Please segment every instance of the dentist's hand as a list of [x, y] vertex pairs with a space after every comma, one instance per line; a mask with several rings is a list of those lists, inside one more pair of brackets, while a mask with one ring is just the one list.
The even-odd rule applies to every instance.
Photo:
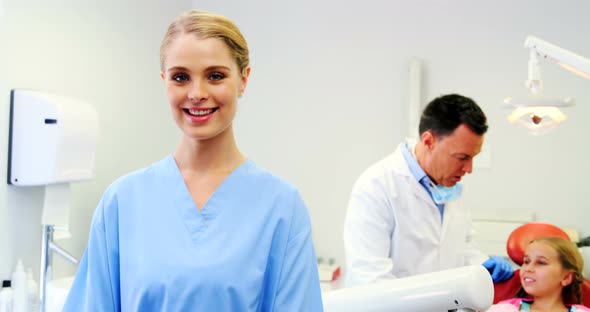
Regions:
[[514, 273], [514, 271], [510, 264], [504, 258], [497, 256], [492, 256], [482, 264], [490, 273], [493, 281], [495, 283], [501, 282], [506, 280], [512, 277]]

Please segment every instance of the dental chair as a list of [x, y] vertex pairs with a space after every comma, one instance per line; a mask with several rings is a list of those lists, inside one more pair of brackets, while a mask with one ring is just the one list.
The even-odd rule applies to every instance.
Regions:
[[[517, 265], [521, 266], [523, 261], [526, 247], [533, 239], [545, 236], [555, 236], [570, 239], [566, 233], [558, 227], [547, 223], [537, 222], [532, 222], [523, 225], [515, 229], [509, 236], [507, 244], [507, 252], [509, 256]], [[500, 301], [515, 298], [521, 286], [520, 281], [520, 270], [516, 269], [513, 277], [506, 281], [494, 284], [494, 304]], [[583, 305], [590, 307], [590, 280], [584, 278], [582, 289], [582, 297]], [[590, 265], [587, 260], [584, 264], [586, 266]]]

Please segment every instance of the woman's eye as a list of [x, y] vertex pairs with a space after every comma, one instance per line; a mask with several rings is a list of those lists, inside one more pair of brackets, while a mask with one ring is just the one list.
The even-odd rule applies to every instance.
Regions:
[[213, 73], [209, 75], [209, 79], [215, 81], [221, 80], [222, 79], [226, 77], [223, 74], [219, 73]]
[[176, 74], [172, 76], [172, 80], [173, 80], [177, 82], [184, 82], [188, 80], [188, 75], [184, 74]]

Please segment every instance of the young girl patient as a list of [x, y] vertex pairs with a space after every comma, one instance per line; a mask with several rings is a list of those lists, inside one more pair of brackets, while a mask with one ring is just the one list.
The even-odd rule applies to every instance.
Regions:
[[542, 237], [534, 240], [527, 246], [520, 273], [521, 288], [516, 298], [500, 302], [490, 308], [487, 312], [534, 311], [552, 312], [571, 311], [590, 311], [590, 309], [581, 305], [581, 293], [583, 260], [578, 250], [573, 243], [566, 239], [558, 237]]

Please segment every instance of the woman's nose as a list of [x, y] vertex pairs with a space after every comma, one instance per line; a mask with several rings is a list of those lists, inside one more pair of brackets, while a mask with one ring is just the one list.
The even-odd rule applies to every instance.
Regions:
[[190, 87], [189, 91], [187, 95], [187, 96], [190, 102], [195, 103], [201, 102], [203, 100], [208, 98], [208, 92], [206, 83], [202, 82], [203, 81], [194, 80]]

